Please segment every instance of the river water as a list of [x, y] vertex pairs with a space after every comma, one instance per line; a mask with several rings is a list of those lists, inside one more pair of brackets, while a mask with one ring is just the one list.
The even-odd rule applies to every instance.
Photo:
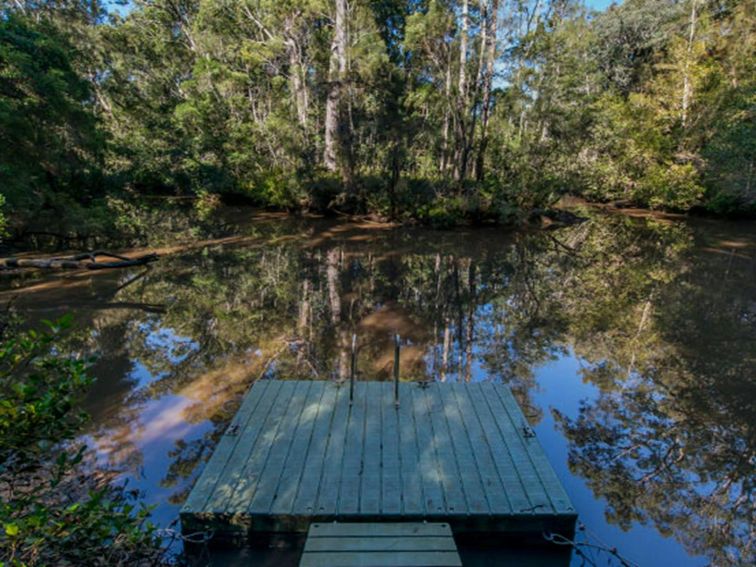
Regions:
[[[93, 418], [85, 436], [101, 466], [117, 468], [154, 508], [153, 521], [168, 528], [250, 383], [261, 378], [343, 379], [347, 374], [352, 333], [359, 337], [358, 380], [389, 380], [394, 332], [402, 337], [402, 378], [407, 380], [494, 381], [510, 385], [586, 527], [579, 535], [586, 556], [598, 564], [620, 564], [598, 547], [615, 547], [622, 557], [639, 565], [743, 565], [753, 560], [756, 448], [756, 223], [666, 218], [585, 209], [586, 222], [553, 230], [514, 231], [494, 228], [439, 231], [317, 219], [296, 219], [239, 209], [223, 209], [208, 230], [194, 228], [164, 235], [155, 244], [164, 256], [149, 268], [97, 273], [41, 274], [0, 280], [0, 302], [15, 296], [15, 308], [31, 323], [73, 312], [77, 329], [70, 348], [97, 355], [92, 371], [97, 381], [84, 405]], [[581, 565], [584, 558], [573, 553], [572, 564]]]

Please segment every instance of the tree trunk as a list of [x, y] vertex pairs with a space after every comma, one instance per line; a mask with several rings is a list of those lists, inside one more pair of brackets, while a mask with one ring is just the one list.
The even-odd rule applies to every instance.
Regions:
[[482, 84], [484, 70], [486, 69], [486, 60], [488, 41], [488, 35], [490, 31], [488, 21], [488, 0], [479, 0], [480, 24], [480, 35], [478, 61], [475, 84], [478, 85]]
[[683, 85], [681, 117], [682, 126], [685, 127], [687, 122], [689, 105], [692, 95], [692, 90], [690, 78], [690, 66], [694, 41], [697, 15], [696, 9], [697, 7], [697, 0], [691, 0], [691, 8], [689, 28], [689, 34], [687, 50], [683, 76]]
[[488, 49], [488, 36], [490, 32], [489, 24], [488, 5], [488, 0], [479, 0], [480, 20], [480, 38], [479, 45], [478, 62], [475, 80], [470, 91], [467, 96], [465, 112], [470, 112], [467, 134], [463, 138], [463, 142], [461, 156], [461, 179], [466, 178], [475, 139], [475, 132], [478, 120], [478, 114], [475, 109], [476, 109], [479, 94], [484, 81], [485, 72], [487, 71], [486, 60]]
[[466, 123], [465, 119], [467, 111], [467, 88], [468, 90], [466, 71], [468, 39], [469, 21], [469, 0], [463, 0], [460, 36], [460, 54], [458, 84], [457, 112], [458, 116], [457, 139], [455, 155], [455, 177], [458, 182], [464, 180], [466, 166], [463, 162], [465, 153], [464, 149], [467, 144], [466, 139]]
[[325, 131], [324, 165], [328, 170], [333, 172], [337, 171], [340, 151], [339, 144], [343, 119], [341, 105], [343, 82], [345, 78], [347, 66], [346, 50], [347, 46], [347, 0], [335, 0], [335, 13], [334, 28], [329, 65], [329, 89], [326, 104]]
[[469, 0], [463, 0], [461, 29], [460, 34], [460, 63], [458, 85], [459, 98], [461, 106], [464, 106], [466, 102], [467, 80], [466, 75], [467, 50], [469, 22]]
[[445, 86], [445, 99], [446, 99], [444, 119], [442, 134], [442, 153], [440, 163], [440, 170], [442, 173], [447, 170], [448, 164], [449, 140], [450, 114], [450, 106], [448, 102], [451, 96], [452, 78], [452, 72], [451, 68], [452, 56], [451, 50], [449, 50], [449, 56], [447, 60], [447, 64]]
[[308, 95], [306, 87], [306, 78], [305, 71], [302, 59], [302, 52], [296, 38], [296, 32], [294, 28], [294, 23], [299, 13], [287, 18], [285, 22], [285, 42], [289, 63], [289, 78], [291, 94], [294, 100], [299, 124], [304, 128], [307, 124], [308, 106]]
[[476, 166], [476, 180], [482, 181], [484, 174], [484, 167], [485, 153], [488, 141], [487, 136], [487, 128], [490, 115], [491, 96], [497, 41], [497, 18], [499, 6], [499, 0], [492, 0], [492, 3], [487, 24], [489, 31], [487, 38], [488, 43], [487, 47], [486, 66], [485, 73], [483, 77], [483, 92], [481, 126], [481, 137]]

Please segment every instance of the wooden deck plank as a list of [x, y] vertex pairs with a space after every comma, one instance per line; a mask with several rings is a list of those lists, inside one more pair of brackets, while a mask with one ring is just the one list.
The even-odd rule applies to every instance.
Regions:
[[452, 530], [448, 523], [404, 522], [389, 523], [377, 522], [368, 522], [364, 523], [354, 522], [343, 523], [339, 522], [318, 522], [311, 525], [308, 532], [308, 537], [332, 537], [336, 536], [353, 537], [373, 536], [380, 537], [407, 536], [420, 537], [452, 537]]
[[[521, 436], [524, 445], [529, 454], [534, 468], [542, 483], [555, 511], [559, 513], [568, 513], [574, 511], [568, 496], [550, 464], [541, 445], [534, 433], [527, 437]], [[495, 388], [500, 401], [507, 411], [513, 424], [527, 424], [525, 416], [510, 391], [504, 391], [505, 386]]]
[[532, 512], [543, 513], [553, 512], [553, 507], [531, 460], [522, 438], [524, 431], [522, 427], [524, 423], [517, 426], [513, 423], [506, 408], [501, 405], [493, 384], [477, 384], [482, 396], [489, 408], [499, 429], [500, 434], [506, 443], [513, 462], [531, 503], [530, 507], [520, 509], [519, 512]]
[[394, 398], [392, 390], [384, 387], [381, 391], [381, 403], [380, 407], [383, 437], [381, 447], [381, 513], [386, 514], [400, 514], [402, 509], [401, 495], [402, 491], [399, 428], [399, 412], [394, 403]]
[[268, 456], [278, 436], [280, 426], [284, 420], [285, 414], [292, 399], [296, 382], [290, 381], [282, 381], [279, 396], [267, 416], [254, 445], [248, 454], [248, 458], [241, 470], [236, 489], [227, 503], [224, 512], [231, 514], [242, 513], [247, 511], [261, 479], [260, 475], [265, 466]]
[[367, 395], [366, 383], [361, 383], [355, 387], [353, 402], [350, 409], [346, 434], [346, 441], [341, 473], [338, 507], [338, 514], [355, 514], [359, 512], [360, 506], [360, 485], [362, 478], [364, 459], [365, 408]]
[[[416, 428], [412, 411], [413, 405], [411, 395], [411, 388], [417, 387], [411, 384], [404, 383], [399, 385], [400, 399], [405, 401], [398, 408], [400, 464], [400, 474], [402, 482], [402, 514], [406, 516], [415, 516], [423, 514], [426, 508], [422, 477], [420, 470], [420, 450], [417, 443]], [[394, 394], [389, 393], [392, 400]]]
[[408, 388], [411, 395], [413, 415], [415, 423], [415, 432], [419, 453], [419, 471], [423, 485], [425, 500], [426, 513], [435, 515], [445, 513], [447, 509], [445, 499], [443, 480], [439, 471], [440, 465], [433, 440], [433, 433], [429, 410], [426, 400], [427, 394], [424, 389], [416, 386]]
[[299, 567], [456, 567], [462, 565], [457, 552], [426, 552], [402, 552], [398, 553], [384, 552], [378, 552], [367, 554], [362, 554], [358, 552], [308, 553], [303, 556]]
[[510, 511], [515, 514], [532, 506], [514, 462], [511, 457], [508, 447], [480, 390], [477, 385], [466, 385], [460, 396], [465, 395], [471, 404], [471, 413], [478, 419], [481, 426], [481, 430], [492, 452], [492, 456], [508, 498], [511, 504]]
[[379, 514], [381, 506], [381, 448], [383, 435], [381, 409], [383, 384], [376, 382], [366, 382], [365, 387], [366, 392], [364, 442], [364, 454], [360, 488], [360, 502], [359, 511], [363, 514]]
[[399, 537], [373, 536], [343, 537], [336, 536], [330, 537], [308, 538], [304, 548], [304, 552], [313, 551], [427, 551], [457, 551], [456, 545], [451, 537]]
[[241, 406], [224, 433], [210, 459], [204, 468], [196, 484], [196, 489], [192, 491], [183, 506], [183, 511], [188, 512], [204, 509], [208, 500], [213, 493], [226, 467], [229, 462], [250, 419], [261, 400], [270, 380], [261, 380], [254, 384], [243, 400]]
[[[461, 484], [467, 505], [466, 509], [467, 513], [480, 514], [488, 514], [490, 510], [485, 491], [483, 487], [479, 468], [474, 458], [470, 442], [461, 419], [453, 392], [447, 385], [436, 384], [430, 390], [430, 394], [434, 408], [434, 415], [438, 414], [439, 420], [445, 428], [438, 437], [442, 438], [447, 437], [451, 440], [452, 451], [450, 457], [453, 461], [459, 476], [451, 480]], [[447, 466], [445, 470], [451, 470]]]
[[309, 445], [298, 490], [292, 508], [292, 514], [312, 514], [315, 510], [317, 497], [325, 462], [325, 456], [328, 444], [330, 432], [334, 426], [333, 422], [339, 398], [346, 390], [330, 382], [324, 382], [324, 392], [321, 402], [322, 406], [319, 411], [313, 430], [312, 439]]
[[300, 565], [369, 567], [384, 566], [427, 567], [431, 566], [444, 567], [458, 567], [461, 563], [449, 524], [430, 524], [414, 522], [392, 523], [315, 523], [310, 526]]
[[340, 389], [328, 442], [322, 476], [317, 497], [316, 514], [333, 514], [337, 511], [346, 438], [350, 410], [348, 386], [343, 384]]
[[279, 478], [270, 510], [272, 514], [278, 514], [291, 513], [295, 497], [305, 472], [304, 465], [319, 417], [327, 413], [330, 415], [332, 408], [323, 400], [327, 389], [327, 382], [312, 382], [305, 401], [298, 426], [293, 438], [285, 464]]
[[269, 511], [275, 496], [275, 490], [291, 454], [291, 449], [304, 423], [305, 429], [315, 416], [305, 411], [312, 385], [317, 383], [313, 381], [298, 381], [295, 385], [295, 389], [290, 403], [280, 423], [277, 434], [268, 453], [265, 465], [260, 472], [260, 477], [253, 497], [249, 505], [248, 509], [251, 514], [265, 513]]
[[245, 482], [242, 476], [244, 466], [250, 455], [252, 455], [260, 433], [265, 425], [268, 417], [274, 408], [283, 388], [283, 381], [270, 381], [257, 407], [257, 411], [251, 416], [247, 427], [241, 432], [234, 452], [229, 459], [221, 476], [206, 506], [206, 510], [221, 512], [225, 512], [233, 495], [239, 488], [240, 482]]
[[456, 383], [448, 386], [449, 396], [444, 400], [456, 405], [456, 415], [452, 415], [450, 419], [459, 419], [467, 437], [467, 442], [472, 453], [475, 465], [479, 473], [489, 506], [490, 512], [513, 511], [507, 495], [507, 491], [494, 461], [490, 444], [481, 427], [480, 422], [470, 401], [465, 392], [466, 386], [462, 384]]
[[467, 481], [460, 472], [453, 439], [450, 434], [449, 426], [438, 391], [440, 384], [431, 384], [425, 388], [424, 396], [431, 424], [431, 442], [434, 448], [438, 462], [439, 475], [444, 489], [446, 511], [450, 513], [470, 513], [470, 509], [466, 494], [463, 489]]

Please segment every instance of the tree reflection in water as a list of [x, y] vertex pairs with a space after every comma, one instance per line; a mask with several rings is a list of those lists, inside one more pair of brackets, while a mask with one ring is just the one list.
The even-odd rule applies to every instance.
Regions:
[[[72, 337], [72, 347], [94, 351], [101, 356], [94, 370], [99, 379], [88, 405], [95, 420], [90, 434], [104, 462], [133, 471], [160, 470], [162, 487], [146, 484], [157, 500], [166, 492], [174, 504], [180, 503], [251, 382], [261, 378], [346, 379], [351, 335], [358, 334], [358, 379], [388, 379], [393, 359], [391, 334], [398, 331], [405, 343], [402, 353], [402, 379], [454, 381], [494, 380], [509, 384], [534, 426], [550, 409], [534, 403], [539, 368], [553, 360], [574, 356], [581, 364], [583, 382], [597, 387], [598, 396], [583, 401], [578, 415], [570, 417], [550, 408], [569, 447], [569, 471], [586, 481], [597, 499], [605, 499], [607, 521], [627, 529], [639, 521], [675, 537], [691, 554], [706, 556], [717, 565], [753, 560], [756, 368], [756, 269], [753, 225], [695, 224], [593, 213], [588, 222], [554, 231], [512, 232], [490, 229], [444, 232], [300, 220], [264, 220], [224, 225], [230, 233], [208, 244], [176, 249], [146, 273], [100, 275], [43, 282], [22, 280], [1, 295], [17, 294], [19, 309], [33, 319], [72, 309], [91, 334]], [[165, 519], [177, 511], [165, 504]]]

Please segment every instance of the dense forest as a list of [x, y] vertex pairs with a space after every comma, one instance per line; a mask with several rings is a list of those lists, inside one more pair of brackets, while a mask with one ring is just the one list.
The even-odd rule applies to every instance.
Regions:
[[459, 220], [513, 222], [549, 208], [564, 194], [670, 210], [701, 210], [719, 214], [747, 214], [756, 211], [754, 177], [754, 0], [630, 0], [598, 13], [576, 0], [137, 0], [128, 2], [3, 0], [0, 9], [0, 228], [13, 238], [37, 231], [87, 236], [129, 223], [142, 196], [189, 196], [201, 211], [227, 199], [286, 209], [365, 213], [447, 227]]

